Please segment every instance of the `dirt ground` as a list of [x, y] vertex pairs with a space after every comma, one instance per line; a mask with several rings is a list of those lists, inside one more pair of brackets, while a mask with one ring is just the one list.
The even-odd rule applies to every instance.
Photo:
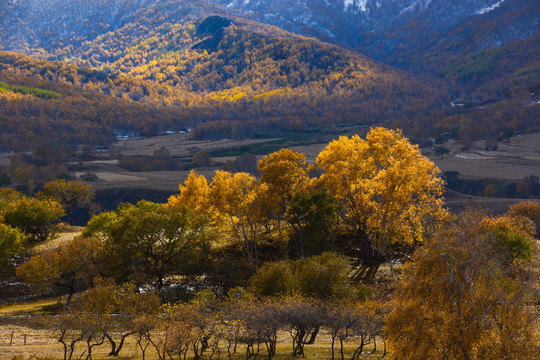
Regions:
[[208, 152], [212, 150], [218, 149], [264, 142], [277, 139], [252, 139], [234, 140], [230, 139], [216, 140], [192, 140], [189, 133], [176, 133], [178, 134], [161, 135], [156, 137], [140, 139], [135, 139], [116, 142], [113, 146], [125, 156], [142, 155], [147, 155], [152, 156], [154, 152], [162, 147], [167, 148], [172, 156], [184, 156], [190, 154], [192, 147], [198, 147]]
[[512, 137], [508, 143], [502, 142], [498, 144], [497, 150], [493, 151], [486, 151], [484, 148], [484, 141], [479, 141], [475, 142], [470, 150], [460, 150], [460, 144], [456, 141], [452, 141], [444, 145], [450, 150], [450, 154], [440, 158], [431, 153], [427, 155], [437, 164], [441, 171], [459, 171], [462, 177], [477, 178], [495, 178], [509, 180], [519, 180], [532, 175], [540, 176], [540, 133], [535, 133]]

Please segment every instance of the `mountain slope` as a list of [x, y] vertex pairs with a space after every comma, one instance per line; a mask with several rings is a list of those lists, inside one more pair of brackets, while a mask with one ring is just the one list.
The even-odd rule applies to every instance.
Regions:
[[405, 68], [417, 69], [436, 67], [440, 61], [426, 61], [423, 57], [432, 54], [448, 56], [471, 53], [517, 40], [525, 39], [538, 32], [540, 24], [540, 5], [537, 1], [525, 0], [385, 0], [235, 0], [216, 0], [230, 10], [259, 21], [280, 26], [296, 33], [314, 36], [329, 41], [348, 45], [374, 57]]
[[[54, 151], [67, 147], [76, 147], [81, 145], [104, 146], [116, 140], [116, 136], [135, 133], [139, 134], [152, 135], [167, 129], [184, 129], [192, 125], [180, 110], [145, 104], [106, 95], [86, 85], [95, 83], [108, 78], [104, 73], [89, 69], [81, 69], [58, 62], [37, 61], [19, 54], [0, 52], [0, 82], [11, 85], [0, 88], [0, 127], [2, 131], [0, 138], [0, 151], [16, 152], [31, 151], [37, 147], [45, 145]], [[21, 88], [31, 91], [16, 91]]]
[[[78, 0], [71, 5], [59, 0], [22, 0], [10, 2], [0, 13], [2, 47], [58, 62], [35, 61], [12, 53], [3, 53], [2, 76], [10, 86], [22, 85], [56, 91], [57, 87], [95, 103], [100, 101], [142, 111], [148, 119], [126, 112], [121, 115], [91, 118], [101, 133], [124, 131], [134, 135], [154, 135], [166, 130], [193, 128], [193, 136], [200, 138], [246, 137], [258, 131], [321, 129], [340, 125], [381, 123], [403, 128], [409, 136], [418, 138], [447, 133], [458, 135], [463, 128], [474, 128], [473, 137], [499, 134], [511, 127], [528, 131], [538, 125], [534, 120], [523, 125], [513, 120], [518, 113], [531, 110], [516, 106], [515, 96], [531, 104], [519, 91], [531, 87], [536, 78], [535, 57], [527, 56], [527, 43], [519, 47], [521, 54], [509, 68], [498, 59], [492, 69], [495, 73], [469, 79], [464, 75], [470, 67], [492, 57], [490, 48], [480, 58], [458, 53], [460, 62], [450, 66], [448, 60], [460, 51], [442, 42], [429, 45], [425, 52], [415, 52], [415, 40], [410, 40], [411, 48], [401, 48], [399, 36], [394, 41], [388, 34], [412, 27], [411, 21], [428, 24], [441, 11], [443, 4], [439, 0], [410, 2], [394, 0], [383, 3], [366, 2], [306, 1], [279, 0], [273, 3], [253, 0], [218, 6], [204, 1], [170, 0]], [[357, 52], [287, 32], [279, 28], [226, 13], [236, 6], [265, 6], [285, 17], [284, 5], [310, 10], [315, 17], [335, 16], [336, 21], [348, 15], [349, 25], [361, 16], [384, 27], [386, 41], [409, 57], [397, 57], [393, 61], [418, 61], [419, 69], [439, 60], [433, 75], [412, 74], [375, 61]], [[60, 110], [70, 104], [67, 97], [36, 102], [32, 95], [8, 94], [1, 101], [33, 104], [27, 112], [47, 114], [49, 123], [67, 113]], [[49, 139], [39, 137], [39, 118], [30, 116], [32, 131], [13, 130], [11, 134], [27, 147]], [[504, 67], [508, 78], [519, 75], [523, 81], [502, 83], [501, 90], [480, 89], [497, 80], [496, 72]], [[465, 34], [470, 27], [461, 29], [453, 19], [449, 24], [439, 23], [440, 30]], [[319, 25], [299, 11], [295, 23], [317, 30]], [[489, 122], [497, 108], [490, 106], [499, 102], [508, 113], [494, 125]], [[4, 120], [22, 119], [10, 104], [0, 109]], [[494, 2], [469, 0], [474, 11], [496, 6]], [[384, 8], [394, 17], [388, 23], [372, 15]], [[383, 29], [364, 42], [376, 49], [376, 36], [382, 36]], [[455, 107], [450, 103], [458, 97], [469, 106]], [[63, 26], [64, 36], [53, 35], [52, 28]], [[493, 14], [504, 7], [504, 2], [481, 16]], [[474, 51], [475, 47], [464, 40], [462, 47]], [[430, 49], [438, 47], [441, 55], [438, 59]], [[448, 9], [464, 9], [450, 1]], [[72, 142], [77, 145], [86, 141], [80, 137]], [[459, 24], [471, 18], [463, 15]], [[56, 110], [45, 110], [55, 103]], [[332, 9], [328, 16], [324, 14], [324, 9]], [[164, 114], [152, 117], [152, 112]]]

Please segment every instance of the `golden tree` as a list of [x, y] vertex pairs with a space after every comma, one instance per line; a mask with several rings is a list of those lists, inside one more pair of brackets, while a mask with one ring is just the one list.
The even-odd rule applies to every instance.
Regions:
[[347, 231], [365, 266], [363, 269], [368, 272], [359, 275], [369, 277], [373, 276], [379, 264], [390, 259], [391, 253], [391, 245], [396, 243], [410, 245], [423, 240], [427, 222], [431, 218], [440, 218], [444, 213], [441, 199], [443, 182], [439, 177], [439, 170], [433, 163], [422, 155], [418, 147], [409, 142], [400, 131], [374, 127], [367, 135], [365, 140], [356, 135], [351, 137], [342, 137], [331, 142], [317, 157], [318, 167], [323, 170], [320, 181], [337, 200], [341, 208], [340, 214]]
[[194, 210], [198, 214], [206, 213], [207, 208], [209, 204], [207, 200], [208, 192], [208, 181], [203, 175], [199, 175], [195, 170], [192, 170], [183, 185], [179, 185], [180, 194], [171, 196], [168, 201], [168, 206], [177, 207], [187, 206]]
[[260, 160], [258, 168], [261, 173], [261, 183], [266, 184], [271, 195], [271, 202], [276, 209], [278, 216], [283, 216], [294, 195], [305, 188], [309, 181], [309, 172], [312, 166], [306, 165], [306, 155], [287, 149], [283, 149], [268, 155]]
[[509, 248], [498, 239], [482, 222], [482, 218], [477, 211], [468, 211], [451, 220], [433, 239], [417, 251], [411, 261], [403, 270], [403, 278], [395, 297], [395, 307], [387, 320], [387, 329], [393, 355], [398, 359], [464, 359], [531, 359], [540, 357], [535, 321], [537, 315], [532, 307], [525, 306], [531, 301], [531, 283], [526, 270], [517, 263], [508, 262]]
[[509, 207], [508, 215], [513, 216], [523, 216], [528, 218], [533, 221], [536, 228], [536, 235], [540, 234], [540, 203], [537, 199], [536, 201], [530, 200], [522, 201], [513, 205]]
[[261, 192], [261, 199], [264, 204], [263, 207], [267, 225], [266, 226], [273, 229], [276, 237], [286, 258], [288, 251], [288, 242], [289, 234], [284, 234], [288, 229], [283, 227], [289, 207], [295, 196], [309, 185], [310, 181], [309, 175], [312, 165], [306, 164], [306, 155], [287, 149], [282, 149], [265, 157], [260, 160], [258, 168], [261, 173], [261, 177], [260, 184], [266, 186], [266, 190]]
[[262, 230], [260, 224], [260, 204], [259, 195], [261, 187], [259, 186], [255, 177], [247, 173], [242, 172], [233, 174], [225, 171], [217, 171], [209, 188], [208, 199], [216, 219], [217, 217], [218, 226], [225, 230], [234, 241], [238, 241], [241, 245], [244, 256], [250, 263], [256, 263], [258, 257], [257, 244], [258, 236]]

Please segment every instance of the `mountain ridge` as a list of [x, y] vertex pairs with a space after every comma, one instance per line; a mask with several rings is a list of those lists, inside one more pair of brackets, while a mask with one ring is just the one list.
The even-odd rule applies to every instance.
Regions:
[[[274, 24], [292, 32], [314, 36], [330, 42], [344, 44], [375, 58], [400, 67], [417, 70], [433, 67], [433, 62], [408, 65], [409, 59], [425, 54], [430, 47], [439, 42], [453, 44], [452, 38], [460, 34], [460, 30], [470, 36], [468, 29], [489, 28], [483, 31], [475, 31], [475, 47], [463, 54], [482, 50], [487, 47], [499, 46], [517, 40], [525, 39], [538, 32], [540, 24], [540, 6], [537, 2], [526, 0], [475, 0], [457, 1], [435, 0], [361, 0], [253, 0], [249, 1], [235, 0], [216, 0], [230, 11], [234, 11], [262, 22]], [[496, 29], [490, 23], [493, 17], [499, 19]], [[409, 54], [403, 47], [413, 48]], [[399, 62], [392, 58], [403, 58]], [[513, 31], [501, 31], [502, 28]]]

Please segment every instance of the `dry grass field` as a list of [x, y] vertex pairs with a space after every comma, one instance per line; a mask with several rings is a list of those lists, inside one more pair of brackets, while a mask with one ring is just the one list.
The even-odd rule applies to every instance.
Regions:
[[190, 154], [191, 148], [196, 147], [200, 148], [208, 152], [216, 149], [225, 148], [236, 146], [249, 145], [257, 143], [263, 143], [273, 139], [252, 139], [234, 140], [230, 139], [216, 140], [192, 140], [189, 133], [176, 133], [178, 134], [161, 135], [156, 137], [140, 139], [135, 139], [115, 142], [114, 147], [126, 156], [141, 155], [153, 155], [154, 151], [162, 147], [167, 148], [172, 156], [185, 156]]
[[[533, 175], [540, 175], [540, 132], [512, 137], [508, 143], [504, 142], [499, 143], [497, 151], [484, 151], [484, 141], [480, 140], [474, 143], [470, 150], [461, 150], [461, 146], [457, 140], [451, 140], [445, 146], [450, 150], [450, 154], [441, 158], [434, 155], [432, 151], [426, 151], [426, 155], [432, 159], [442, 171], [459, 171], [463, 177], [480, 178], [486, 178], [490, 177], [513, 180], [522, 179], [526, 176]], [[198, 147], [207, 152], [216, 149], [226, 148], [234, 146], [254, 144], [278, 139], [258, 139], [240, 140], [199, 141], [189, 140], [185, 134], [173, 134], [147, 139], [122, 141], [114, 144], [123, 155], [150, 155], [162, 146], [166, 147], [172, 155], [184, 155], [189, 154], [189, 149], [194, 146]], [[306, 154], [308, 162], [314, 163], [317, 155], [328, 144], [319, 144], [296, 146], [290, 147], [295, 151]], [[148, 174], [136, 173], [135, 176], [145, 178]], [[218, 158], [214, 160], [224, 161], [230, 158]]]
[[434, 155], [429, 155], [442, 171], [459, 171], [463, 177], [476, 178], [495, 178], [511, 180], [520, 180], [527, 176], [534, 175], [540, 176], [540, 133], [533, 133], [511, 138], [509, 142], [500, 142], [496, 151], [488, 151], [484, 150], [484, 141], [478, 141], [474, 143], [470, 150], [465, 151], [460, 149], [460, 144], [454, 141], [450, 141], [446, 146], [450, 150], [450, 154], [442, 158], [437, 157]]
[[[55, 321], [54, 316], [49, 314], [55, 311], [57, 300], [49, 300], [23, 304], [0, 307], [0, 360], [8, 360], [17, 355], [28, 356], [32, 355], [47, 356], [56, 359], [63, 359], [64, 354], [62, 344], [58, 342], [57, 333], [49, 326]], [[107, 343], [96, 347], [92, 351], [92, 359], [98, 359], [139, 360], [143, 359], [141, 350], [137, 345], [135, 336], [127, 337], [125, 345], [118, 357], [107, 356], [111, 346]], [[329, 336], [323, 331], [318, 335], [316, 343], [305, 347], [305, 358], [313, 360], [318, 359], [331, 359], [331, 344]], [[279, 337], [276, 355], [272, 359], [279, 360], [293, 359], [290, 335], [286, 332], [282, 332]], [[374, 353], [372, 344], [366, 346], [360, 359], [379, 359], [383, 357], [383, 346], [382, 341], [378, 341], [378, 349]], [[78, 342], [72, 359], [86, 358], [86, 346], [85, 342]], [[219, 357], [217, 352], [211, 357], [210, 351], [205, 354], [204, 359], [229, 359], [223, 342]], [[353, 341], [345, 343], [344, 351], [345, 359], [350, 359], [355, 349], [358, 344]], [[245, 346], [240, 344], [232, 359], [237, 360], [245, 359]], [[146, 360], [158, 360], [155, 350], [150, 346], [147, 350], [145, 356]], [[267, 358], [263, 343], [258, 356], [259, 360]], [[45, 304], [52, 310], [44, 312], [35, 309], [41, 309]], [[339, 344], [336, 344], [335, 352], [336, 359], [339, 359]], [[27, 315], [19, 315], [24, 311]]]

